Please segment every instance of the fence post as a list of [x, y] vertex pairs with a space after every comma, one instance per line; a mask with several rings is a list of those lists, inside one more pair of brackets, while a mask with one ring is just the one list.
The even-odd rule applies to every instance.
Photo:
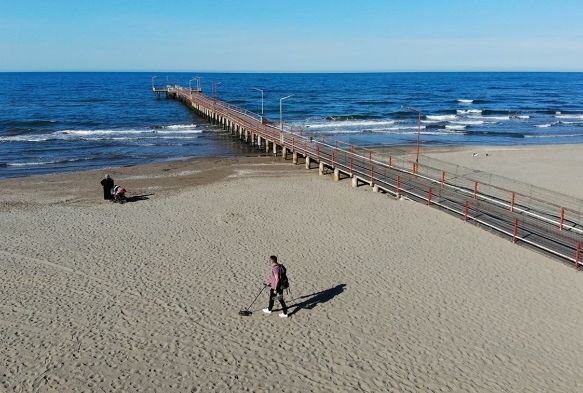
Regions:
[[516, 219], [515, 220], [513, 236], [513, 241], [515, 244], [517, 240], [518, 230], [518, 226], [519, 222], [518, 218]]
[[474, 199], [477, 199], [478, 187], [478, 183], [476, 180], [474, 183]]
[[581, 242], [578, 242], [577, 245], [576, 252], [575, 265], [575, 269], [578, 270], [579, 268], [580, 260], [581, 246]]
[[446, 172], [444, 171], [442, 171], [441, 181], [441, 185], [440, 189], [442, 190], [444, 189], [445, 181]]
[[389, 168], [392, 168], [392, 156], [389, 155]]
[[515, 192], [512, 192], [511, 202], [511, 206], [510, 211], [513, 212], [514, 212], [515, 198]]
[[397, 197], [400, 193], [400, 177], [398, 174], [397, 179], [397, 185], [396, 189]]
[[560, 219], [560, 229], [562, 232], [564, 223], [565, 209], [563, 208], [561, 208]]
[[355, 150], [354, 149], [354, 145], [351, 145], [351, 151], [350, 166], [350, 170], [351, 176], [353, 173], [353, 163]]
[[432, 187], [429, 187], [428, 194], [428, 205], [430, 206], [432, 203]]
[[417, 175], [417, 163], [413, 163], [413, 173], [416, 178]]

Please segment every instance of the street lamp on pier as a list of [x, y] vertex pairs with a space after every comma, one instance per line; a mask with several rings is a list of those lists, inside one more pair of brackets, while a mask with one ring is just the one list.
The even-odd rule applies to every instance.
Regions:
[[421, 117], [424, 113], [419, 110], [411, 107], [406, 107], [404, 108], [408, 110], [417, 113], [418, 117], [417, 139], [416, 146], [416, 164], [420, 163], [419, 162], [420, 146], [420, 137], [421, 121]]
[[261, 92], [261, 120], [263, 123], [264, 109], [264, 90], [257, 88], [253, 87], [253, 89], [258, 91]]
[[289, 98], [295, 95], [292, 94], [282, 98], [280, 98], [280, 128], [283, 132], [283, 102], [284, 100]]
[[221, 82], [219, 82], [211, 81], [212, 89], [212, 94], [214, 98], [216, 98], [217, 92], [217, 87], [223, 83]]
[[191, 82], [196, 79], [196, 77], [189, 80], [189, 88], [191, 99], [192, 97], [192, 89]]
[[194, 79], [198, 80], [197, 81], [197, 92], [202, 92], [201, 85], [201, 81], [202, 77], [198, 76], [197, 75]]
[[155, 91], [155, 80], [157, 77], [158, 76], [154, 76], [150, 79], [152, 79], [152, 90]]

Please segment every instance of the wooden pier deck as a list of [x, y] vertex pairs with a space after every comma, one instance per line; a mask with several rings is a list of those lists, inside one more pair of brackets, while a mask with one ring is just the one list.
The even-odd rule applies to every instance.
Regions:
[[423, 203], [461, 217], [465, 221], [505, 236], [515, 243], [530, 247], [572, 264], [578, 271], [581, 265], [581, 246], [583, 242], [583, 223], [581, 211], [582, 201], [542, 189], [532, 193], [532, 186], [528, 192], [522, 189], [512, 190], [501, 184], [487, 183], [472, 175], [470, 170], [467, 174], [452, 174], [445, 163], [439, 165], [425, 157], [416, 162], [352, 145], [335, 142], [331, 144], [294, 132], [290, 129], [281, 129], [273, 125], [260, 115], [207, 96], [200, 91], [173, 85], [159, 89], [153, 88], [156, 94], [162, 93], [183, 103], [205, 119], [228, 130], [235, 137], [260, 149], [291, 160], [293, 164], [303, 163], [307, 169], [318, 166], [320, 175], [332, 174], [334, 180], [351, 179], [352, 186], [367, 185], [377, 192], [383, 192], [399, 198], [404, 197]]

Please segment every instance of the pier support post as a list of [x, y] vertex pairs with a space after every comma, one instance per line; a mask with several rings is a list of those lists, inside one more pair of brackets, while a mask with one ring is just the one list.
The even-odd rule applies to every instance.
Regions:
[[292, 163], [296, 165], [298, 164], [298, 153], [295, 151], [293, 151], [292, 154]]
[[324, 163], [321, 161], [319, 164], [319, 175], [322, 176], [324, 175]]
[[351, 182], [351, 184], [353, 188], [357, 188], [358, 186], [358, 180], [356, 176], [353, 176]]
[[378, 192], [377, 193], [379, 192], [379, 188], [378, 185], [374, 184], [372, 188], [373, 193], [374, 192]]
[[335, 168], [334, 171], [333, 180], [335, 181], [339, 181], [340, 179], [340, 172], [338, 168]]
[[284, 146], [282, 146], [282, 158], [283, 160], [287, 160], [287, 148]]
[[273, 152], [274, 156], [277, 156], [277, 145], [274, 140], [273, 145]]
[[306, 155], [305, 160], [305, 168], [309, 170], [310, 168], [311, 170], [311, 161], [310, 157]]
[[269, 142], [270, 144], [269, 140], [265, 139], [265, 152], [268, 153], [269, 153]]

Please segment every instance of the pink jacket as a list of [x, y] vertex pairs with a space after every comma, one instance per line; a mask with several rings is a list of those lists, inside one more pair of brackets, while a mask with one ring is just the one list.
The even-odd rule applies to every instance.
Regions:
[[272, 266], [271, 277], [270, 283], [270, 287], [275, 291], [277, 288], [278, 283], [280, 275], [280, 268], [279, 264]]

